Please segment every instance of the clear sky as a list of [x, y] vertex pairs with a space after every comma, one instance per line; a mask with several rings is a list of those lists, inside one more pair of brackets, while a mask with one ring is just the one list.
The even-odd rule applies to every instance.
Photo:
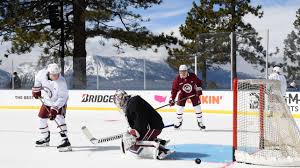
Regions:
[[[264, 39], [263, 43], [265, 46], [265, 40], [266, 30], [269, 29], [270, 35], [270, 52], [274, 51], [275, 47], [278, 46], [282, 51], [283, 47], [283, 41], [293, 28], [293, 22], [294, 22], [297, 9], [300, 8], [300, 0], [252, 0], [250, 4], [257, 5], [262, 5], [262, 9], [264, 12], [263, 18], [259, 19], [251, 15], [244, 16], [245, 21], [251, 23], [254, 27]], [[139, 10], [139, 13], [142, 14], [144, 18], [150, 18], [150, 22], [144, 23], [143, 25], [147, 26], [150, 30], [156, 33], [166, 32], [167, 33], [174, 32], [176, 36], [179, 36], [178, 27], [185, 22], [186, 15], [192, 6], [193, 0], [164, 0], [162, 4], [146, 10]], [[167, 53], [164, 49], [160, 49], [158, 53], [153, 53], [153, 50], [141, 51], [136, 51], [128, 46], [124, 46], [125, 53], [120, 53], [110, 45], [115, 41], [108, 42], [106, 46], [99, 45], [99, 38], [87, 39], [87, 55], [100, 55], [107, 56], [116, 55], [123, 56], [146, 57], [147, 59], [160, 60], [167, 58]], [[28, 60], [28, 55], [40, 55], [41, 49], [35, 48], [32, 53], [23, 55], [24, 59], [18, 57], [18, 61]], [[2, 59], [4, 52], [10, 45], [6, 43], [2, 43], [0, 46], [0, 59]], [[11, 66], [11, 60], [4, 58], [2, 66]], [[199, 0], [195, 1], [199, 4]]]

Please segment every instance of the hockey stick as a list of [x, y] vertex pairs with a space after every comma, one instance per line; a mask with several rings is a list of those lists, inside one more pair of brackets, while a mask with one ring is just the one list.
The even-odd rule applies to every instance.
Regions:
[[[183, 98], [174, 102], [174, 104], [181, 101], [191, 98], [197, 95], [195, 94], [192, 95], [184, 98]], [[161, 106], [155, 109], [156, 110], [157, 110], [170, 105], [172, 103], [168, 103], [168, 104]]]
[[[90, 143], [96, 144], [100, 143], [107, 142], [115, 140], [120, 139], [123, 137], [123, 134], [119, 134], [103, 138], [98, 139], [94, 137], [86, 126], [82, 126], [82, 129], [81, 127], [83, 134], [92, 142]], [[175, 103], [191, 98], [195, 96], [197, 94], [193, 94], [193, 95], [183, 98], [174, 102]], [[157, 110], [169, 105], [170, 105], [170, 103], [165, 105], [164, 105], [157, 108], [154, 110]], [[164, 126], [164, 128], [171, 127], [175, 125], [173, 124], [168, 125]]]
[[[57, 127], [59, 127], [61, 131], [61, 132], [65, 133], [66, 136], [66, 133], [65, 132], [61, 127], [58, 122], [54, 119], [54, 120], [57, 125]], [[42, 101], [42, 97], [38, 98], [41, 102], [44, 106], [45, 105], [43, 99]], [[46, 107], [45, 107], [49, 115], [50, 112], [48, 108]]]
[[[118, 134], [111, 136], [106, 137], [97, 139], [98, 138], [95, 138], [86, 126], [84, 126], [81, 128], [83, 133], [91, 143], [95, 144], [104, 143], [102, 142], [107, 142], [115, 140], [120, 139], [123, 137], [123, 133], [119, 134]], [[164, 128], [171, 127], [175, 125], [173, 124], [168, 125], [164, 126]]]

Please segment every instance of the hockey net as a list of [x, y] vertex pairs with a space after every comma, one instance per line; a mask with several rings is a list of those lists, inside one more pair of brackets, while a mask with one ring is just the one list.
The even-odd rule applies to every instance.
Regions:
[[241, 162], [260, 165], [281, 166], [300, 166], [300, 136], [299, 129], [291, 114], [283, 96], [280, 91], [280, 82], [278, 81], [261, 79], [247, 80], [234, 80], [234, 100], [233, 137], [234, 157], [237, 162]]

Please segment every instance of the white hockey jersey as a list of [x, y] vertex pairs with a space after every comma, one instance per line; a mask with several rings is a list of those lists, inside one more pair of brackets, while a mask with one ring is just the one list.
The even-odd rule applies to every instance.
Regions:
[[269, 79], [272, 80], [279, 80], [281, 84], [281, 92], [284, 97], [286, 94], [287, 85], [286, 78], [284, 77], [285, 76], [277, 73], [272, 73], [271, 75], [270, 73]]
[[65, 78], [64, 77], [60, 75], [58, 79], [55, 81], [53, 81], [49, 79], [47, 73], [49, 72], [46, 69], [40, 70], [35, 77], [34, 87], [42, 87], [42, 96], [44, 99], [44, 101], [45, 105], [55, 107], [60, 108], [67, 104], [67, 102], [69, 95]]

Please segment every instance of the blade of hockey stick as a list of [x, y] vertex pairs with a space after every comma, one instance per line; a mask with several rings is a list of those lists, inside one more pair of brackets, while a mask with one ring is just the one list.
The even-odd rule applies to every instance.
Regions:
[[86, 126], [84, 126], [81, 128], [83, 133], [91, 142], [91, 143], [96, 144], [110, 141], [120, 139], [123, 137], [123, 134], [118, 134], [111, 136], [103, 138], [98, 139], [94, 137]]
[[82, 128], [81, 128], [84, 135], [94, 144], [98, 143], [97, 142], [97, 139], [94, 137], [93, 136], [86, 126], [82, 126]]
[[[82, 126], [82, 128], [81, 128], [83, 133], [91, 143], [95, 144], [104, 143], [102, 142], [107, 142], [115, 140], [120, 139], [123, 137], [123, 133], [119, 134], [118, 134], [111, 136], [106, 137], [97, 139], [97, 138], [94, 137], [86, 126]], [[170, 125], [165, 125], [164, 128], [171, 127], [175, 125], [173, 124], [168, 124]]]

